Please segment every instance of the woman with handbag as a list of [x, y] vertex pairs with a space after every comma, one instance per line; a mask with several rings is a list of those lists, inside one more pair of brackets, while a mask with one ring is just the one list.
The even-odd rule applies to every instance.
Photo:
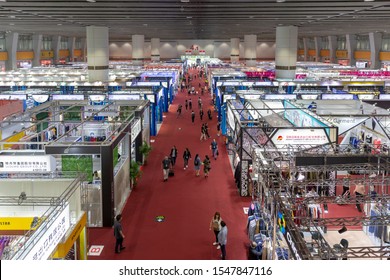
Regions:
[[218, 242], [218, 235], [221, 229], [221, 223], [222, 219], [220, 214], [219, 212], [215, 212], [215, 213], [211, 220], [209, 230], [211, 230], [213, 229], [215, 236], [215, 241], [213, 244], [214, 246], [218, 245], [217, 249], [220, 249], [220, 246]]

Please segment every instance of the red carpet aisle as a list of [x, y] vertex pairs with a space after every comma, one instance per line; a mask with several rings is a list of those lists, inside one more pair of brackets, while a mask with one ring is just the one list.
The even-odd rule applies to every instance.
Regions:
[[[115, 242], [112, 228], [89, 229], [89, 245], [105, 245], [104, 250], [99, 259], [126, 259], [143, 260], [150, 259], [173, 260], [199, 260], [219, 259], [221, 253], [212, 244], [214, 240], [214, 233], [209, 230], [209, 223], [215, 211], [220, 211], [222, 218], [226, 221], [228, 229], [227, 259], [247, 259], [246, 245], [249, 241], [246, 232], [246, 216], [242, 210], [249, 205], [250, 199], [240, 197], [235, 186], [234, 181], [223, 142], [223, 138], [216, 136], [217, 119], [214, 111], [212, 121], [207, 120], [207, 109], [212, 108], [210, 94], [192, 96], [193, 108], [196, 115], [195, 124], [191, 123], [190, 110], [185, 111], [184, 100], [189, 97], [186, 92], [178, 95], [169, 109], [169, 113], [165, 114], [164, 122], [153, 144], [153, 150], [149, 156], [148, 163], [144, 168], [142, 177], [138, 185], [129, 198], [122, 214], [126, 249], [119, 254], [114, 254], [114, 246]], [[163, 182], [161, 163], [164, 156], [168, 155], [173, 145], [177, 146], [178, 154], [174, 177], [170, 177], [167, 182]], [[193, 165], [193, 160], [196, 153], [200, 154], [202, 161], [207, 153], [211, 159], [211, 169], [209, 178], [204, 178], [202, 169], [201, 177], [195, 177]], [[197, 99], [201, 96], [205, 113], [203, 120], [209, 124], [211, 139], [200, 143], [201, 122], [199, 118]], [[215, 160], [211, 158], [210, 144], [213, 137], [217, 139], [220, 153], [219, 158]], [[183, 170], [183, 152], [186, 147], [190, 149], [192, 156], [187, 170]], [[183, 112], [181, 117], [176, 118], [176, 111], [179, 104], [183, 104]], [[160, 223], [155, 221], [155, 217], [160, 215], [165, 216], [165, 221]], [[197, 89], [200, 80], [196, 79], [192, 83]]]

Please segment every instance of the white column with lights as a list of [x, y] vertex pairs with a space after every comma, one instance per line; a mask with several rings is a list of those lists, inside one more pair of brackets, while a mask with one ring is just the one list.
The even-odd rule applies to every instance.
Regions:
[[6, 33], [6, 49], [8, 53], [8, 59], [6, 62], [6, 70], [15, 70], [17, 67], [17, 52], [18, 38], [19, 34], [15, 32], [9, 32], [11, 33]]
[[328, 36], [329, 50], [329, 57], [330, 63], [336, 63], [337, 59], [336, 58], [337, 40], [337, 36]]
[[109, 32], [108, 27], [94, 26], [87, 26], [87, 56], [88, 66], [89, 82], [97, 82], [95, 81], [107, 82], [109, 79]]
[[61, 36], [57, 35], [56, 35], [52, 37], [52, 43], [53, 55], [53, 59], [55, 64], [59, 62], [60, 59], [59, 52], [61, 44], [60, 45], [61, 40]]
[[160, 61], [160, 50], [159, 52], [160, 46], [160, 39], [158, 38], [151, 38], [151, 61]]
[[244, 54], [245, 62], [246, 66], [255, 66], [256, 64], [256, 52], [257, 40], [257, 36], [255, 35], [245, 35], [244, 38], [245, 50]]
[[298, 27], [294, 26], [281, 26], [276, 28], [276, 40], [275, 59], [276, 79], [295, 79], [297, 56], [298, 34]]
[[305, 37], [304, 39], [303, 37], [304, 52], [304, 60], [305, 62], [308, 61], [308, 43], [309, 39]]
[[381, 62], [379, 59], [379, 53], [381, 48], [382, 42], [382, 34], [378, 32], [370, 32], [369, 35], [369, 40], [371, 56], [371, 63], [370, 68], [373, 69], [379, 69], [381, 66]]
[[76, 38], [74, 37], [68, 37], [68, 41], [69, 57], [69, 61], [73, 62], [74, 60], [74, 54]]
[[316, 62], [320, 62], [321, 60], [320, 52], [321, 48], [321, 38], [316, 36], [314, 37], [315, 53], [315, 60]]
[[37, 67], [41, 66], [40, 60], [41, 56], [42, 44], [42, 37], [44, 37], [40, 34], [35, 34], [32, 36], [34, 57], [32, 61], [32, 67]]
[[239, 47], [240, 39], [238, 38], [231, 38], [231, 52], [230, 56], [231, 60], [232, 63], [237, 62], [239, 62], [240, 57], [239, 56]]
[[132, 56], [133, 64], [136, 65], [143, 65], [144, 59], [144, 35], [132, 35]]
[[355, 56], [354, 55], [356, 48], [356, 36], [353, 34], [347, 34], [346, 37], [346, 46], [348, 54], [349, 65], [351, 66], [355, 66], [356, 64]]

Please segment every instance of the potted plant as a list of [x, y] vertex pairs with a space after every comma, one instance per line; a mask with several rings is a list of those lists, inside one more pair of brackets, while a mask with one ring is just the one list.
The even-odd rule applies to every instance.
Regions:
[[137, 162], [132, 160], [130, 163], [130, 180], [131, 186], [135, 186], [134, 187], [137, 185], [137, 181], [140, 176], [141, 176], [141, 172], [140, 168], [141, 164]]
[[143, 141], [143, 143], [139, 148], [140, 153], [143, 155], [143, 162], [145, 166], [147, 162], [147, 158], [152, 149], [152, 147], [145, 141]]

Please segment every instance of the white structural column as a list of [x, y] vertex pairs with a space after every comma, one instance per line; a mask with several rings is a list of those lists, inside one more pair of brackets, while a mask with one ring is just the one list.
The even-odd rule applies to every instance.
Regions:
[[40, 60], [41, 56], [42, 44], [42, 37], [44, 37], [40, 34], [35, 34], [32, 36], [34, 57], [32, 61], [32, 67], [37, 67], [41, 66]]
[[108, 27], [92, 26], [87, 26], [87, 56], [88, 66], [89, 82], [97, 82], [95, 81], [107, 82], [109, 79], [109, 34]]
[[382, 34], [378, 32], [370, 32], [369, 34], [369, 38], [371, 57], [371, 64], [370, 68], [373, 69], [378, 69], [381, 67], [381, 63], [379, 60], [379, 53], [381, 48], [382, 42]]
[[321, 38], [316, 36], [315, 38], [314, 36], [315, 52], [315, 61], [317, 62], [321, 61], [320, 51], [321, 49]]
[[160, 61], [160, 50], [159, 52], [160, 46], [160, 39], [158, 38], [151, 38], [151, 61]]
[[298, 31], [298, 27], [294, 26], [282, 26], [276, 28], [276, 42], [275, 59], [276, 79], [295, 79], [297, 56]]
[[303, 37], [304, 52], [304, 61], [308, 61], [308, 43], [309, 39], [305, 37], [304, 39]]
[[142, 65], [144, 61], [144, 35], [132, 35], [132, 56], [133, 64], [138, 65]]
[[230, 53], [231, 62], [239, 62], [240, 57], [239, 56], [239, 47], [240, 39], [238, 38], [231, 38], [231, 55]]
[[53, 57], [54, 63], [58, 63], [59, 61], [59, 55], [61, 36], [57, 35], [56, 35], [52, 37], [52, 41]]
[[257, 40], [257, 36], [255, 35], [245, 35], [244, 38], [245, 50], [244, 54], [245, 62], [246, 66], [255, 66], [256, 64], [256, 52]]
[[72, 62], [74, 61], [74, 53], [76, 38], [74, 37], [68, 37], [68, 41], [69, 57], [69, 61]]
[[8, 59], [6, 62], [6, 70], [15, 70], [17, 67], [17, 55], [16, 57], [17, 52], [18, 38], [19, 34], [14, 32], [10, 32], [12, 33], [6, 33], [6, 49], [8, 53]]
[[82, 54], [81, 61], [86, 62], [87, 62], [87, 39], [84, 37], [80, 39], [81, 41], [81, 46]]
[[336, 63], [336, 57], [337, 41], [337, 37], [335, 36], [328, 36], [329, 50], [330, 54], [329, 55], [330, 63]]
[[354, 55], [354, 53], [356, 49], [356, 36], [353, 34], [347, 34], [346, 37], [346, 48], [347, 46], [349, 64], [350, 66], [354, 66], [356, 65], [356, 61]]

